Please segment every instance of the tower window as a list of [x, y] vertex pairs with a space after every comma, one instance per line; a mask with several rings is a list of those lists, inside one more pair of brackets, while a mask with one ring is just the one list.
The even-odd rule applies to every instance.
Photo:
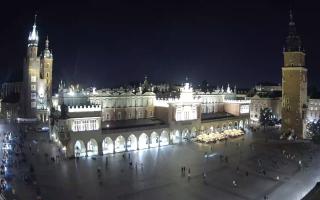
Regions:
[[48, 78], [49, 77], [49, 73], [46, 73], [46, 77]]
[[36, 82], [36, 76], [31, 76], [31, 82]]

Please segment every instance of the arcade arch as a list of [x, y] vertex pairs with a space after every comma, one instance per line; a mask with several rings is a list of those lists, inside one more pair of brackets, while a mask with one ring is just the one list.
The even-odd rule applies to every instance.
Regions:
[[90, 139], [87, 144], [87, 155], [90, 156], [98, 155], [98, 145], [95, 139]]
[[148, 136], [144, 133], [142, 133], [139, 137], [138, 146], [139, 144], [139, 149], [145, 149], [149, 147], [149, 145]]
[[103, 141], [102, 144], [102, 148], [103, 154], [113, 153], [114, 151], [114, 145], [112, 139], [110, 137], [106, 137]]
[[159, 137], [157, 133], [156, 132], [152, 132], [150, 136], [150, 147], [158, 147], [159, 145]]
[[126, 150], [125, 138], [121, 135], [117, 137], [115, 141], [115, 152], [122, 152]]
[[82, 140], [78, 140], [75, 142], [74, 149], [74, 153], [75, 157], [79, 157], [86, 156], [86, 148], [84, 142]]
[[170, 145], [169, 144], [169, 137], [168, 132], [164, 130], [160, 135], [160, 146]]
[[132, 134], [128, 137], [127, 142], [127, 150], [129, 151], [133, 150], [137, 150], [138, 145], [136, 136]]

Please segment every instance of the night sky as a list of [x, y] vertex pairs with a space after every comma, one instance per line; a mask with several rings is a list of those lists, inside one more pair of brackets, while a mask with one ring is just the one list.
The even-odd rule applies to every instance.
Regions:
[[66, 1], [62, 2], [54, 1], [26, 1], [19, 3], [12, 1], [11, 5], [3, 5], [0, 14], [0, 48], [1, 66], [0, 81], [2, 82], [18, 78], [22, 74], [23, 60], [26, 53], [27, 37], [32, 28], [35, 13], [38, 13], [37, 22], [40, 38], [39, 47], [43, 50], [45, 37], [48, 35], [54, 58], [54, 80], [55, 88], [60, 80], [65, 80], [69, 82], [78, 82], [86, 86], [111, 87], [137, 80], [142, 80], [146, 74], [152, 82], [172, 82], [181, 83], [187, 75], [194, 84], [205, 80], [214, 85], [229, 84], [239, 87], [250, 87], [261, 81], [281, 83], [281, 68], [283, 63], [282, 50], [288, 30], [289, 10], [292, 6], [298, 33], [302, 38], [303, 44], [307, 54], [306, 61], [309, 72], [309, 85], [315, 85], [320, 86], [320, 30], [319, 26], [320, 16], [320, 4], [315, 1], [269, 1], [265, 0], [255, 1], [172, 1], [90, 1], [85, 3]]

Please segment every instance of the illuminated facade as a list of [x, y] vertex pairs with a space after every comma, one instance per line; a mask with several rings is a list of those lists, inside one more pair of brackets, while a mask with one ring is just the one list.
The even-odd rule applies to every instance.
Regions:
[[49, 41], [47, 37], [45, 44], [45, 48], [42, 54], [38, 57], [38, 47], [39, 39], [37, 27], [35, 21], [32, 31], [29, 33], [27, 49], [27, 55], [25, 59], [23, 75], [23, 91], [20, 98], [23, 106], [23, 115], [28, 118], [36, 118], [44, 122], [48, 120], [48, 115], [47, 110], [50, 106], [51, 99], [52, 87], [52, 68], [53, 58], [52, 54], [49, 49]]
[[171, 98], [157, 98], [155, 93], [150, 89], [145, 91], [141, 88], [137, 91], [133, 90], [117, 89], [105, 89], [97, 90], [94, 88], [87, 90], [83, 90], [78, 87], [71, 86], [67, 89], [62, 82], [59, 88], [59, 93], [52, 97], [52, 104], [56, 111], [53, 114], [51, 131], [51, 135], [53, 139], [66, 149], [66, 154], [71, 157], [75, 156], [94, 155], [158, 147], [166, 145], [179, 143], [194, 138], [197, 134], [221, 131], [228, 129], [237, 129], [246, 127], [249, 123], [249, 109], [250, 101], [245, 101], [235, 100], [235, 95], [228, 86], [226, 92], [222, 88], [209, 93], [203, 93], [199, 91], [194, 91], [190, 83], [186, 82], [183, 86], [179, 88], [179, 97]]
[[293, 21], [292, 13], [290, 13], [289, 34], [286, 40], [286, 45], [283, 52], [284, 56], [284, 65], [282, 69], [282, 132], [286, 134], [289, 133], [296, 135], [300, 138], [304, 138], [304, 131], [305, 115], [307, 108], [307, 70], [305, 67], [305, 54], [302, 47], [302, 43], [300, 38], [297, 34], [295, 24]]

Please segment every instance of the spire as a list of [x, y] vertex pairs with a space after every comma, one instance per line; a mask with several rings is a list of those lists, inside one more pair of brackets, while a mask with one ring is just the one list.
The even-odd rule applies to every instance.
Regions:
[[48, 34], [45, 42], [45, 49], [43, 53], [43, 54], [45, 58], [52, 58], [52, 51], [49, 50], [49, 43]]
[[36, 28], [37, 27], [36, 24], [36, 19], [37, 15], [35, 13], [33, 28], [31, 32], [29, 33], [28, 42], [28, 46], [38, 46], [38, 42], [39, 38], [38, 36], [38, 32]]
[[302, 43], [300, 37], [297, 33], [295, 23], [293, 19], [293, 12], [290, 8], [289, 17], [290, 21], [289, 22], [289, 33], [286, 39], [286, 43], [284, 51], [288, 52], [297, 51], [302, 51]]
[[45, 49], [48, 50], [49, 50], [49, 45], [48, 34], [45, 42]]
[[289, 25], [295, 25], [294, 21], [293, 20], [293, 13], [291, 8], [290, 10], [290, 20]]

